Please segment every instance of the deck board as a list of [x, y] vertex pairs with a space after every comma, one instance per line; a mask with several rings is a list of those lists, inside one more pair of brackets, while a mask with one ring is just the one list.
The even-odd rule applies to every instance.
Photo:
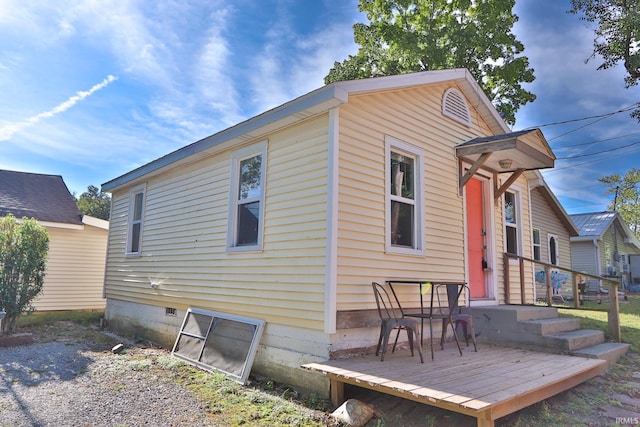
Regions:
[[[334, 387], [350, 384], [476, 417], [480, 426], [491, 426], [497, 418], [504, 416], [570, 388], [602, 373], [606, 368], [606, 362], [602, 360], [485, 345], [478, 348], [478, 353], [466, 347], [461, 357], [455, 347], [435, 352], [435, 360], [431, 361], [429, 356], [422, 365], [417, 357], [411, 357], [407, 349], [385, 354], [385, 361], [381, 362], [379, 357], [371, 355], [356, 358], [332, 360], [321, 363], [311, 363], [301, 366], [306, 369], [323, 373], [331, 380]], [[340, 391], [332, 392], [334, 399], [341, 395]]]

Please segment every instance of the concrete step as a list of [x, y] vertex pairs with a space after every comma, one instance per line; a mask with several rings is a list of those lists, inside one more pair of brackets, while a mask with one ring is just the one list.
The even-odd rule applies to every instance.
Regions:
[[552, 351], [563, 352], [570, 352], [579, 350], [588, 347], [604, 343], [604, 332], [597, 330], [592, 330], [581, 329], [577, 330], [542, 336], [540, 342], [540, 347], [545, 347]]
[[550, 335], [580, 329], [581, 325], [580, 319], [574, 318], [545, 318], [547, 319], [528, 320], [519, 322], [519, 327], [525, 332], [541, 335]]
[[475, 319], [483, 320], [483, 323], [500, 325], [511, 324], [522, 321], [546, 319], [558, 317], [558, 313], [557, 308], [553, 307], [522, 306], [516, 305], [501, 305], [499, 306], [473, 307], [470, 309]]
[[620, 343], [606, 342], [577, 350], [570, 353], [575, 356], [593, 358], [601, 359], [607, 361], [607, 368], [614, 366], [620, 358], [626, 354], [630, 347], [630, 344], [624, 343]]
[[619, 358], [626, 354], [630, 346], [624, 343], [606, 343], [603, 331], [580, 329], [580, 319], [558, 317], [557, 309], [553, 307], [502, 305], [503, 306], [473, 307], [472, 309], [478, 341], [488, 343], [545, 352], [566, 353], [577, 356], [601, 359], [606, 361], [608, 368], [616, 364]]

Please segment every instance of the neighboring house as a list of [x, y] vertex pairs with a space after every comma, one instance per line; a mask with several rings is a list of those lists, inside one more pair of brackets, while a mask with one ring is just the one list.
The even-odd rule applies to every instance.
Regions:
[[579, 236], [571, 238], [572, 265], [574, 270], [581, 271], [589, 274], [601, 276], [610, 275], [621, 275], [625, 284], [631, 283], [629, 273], [630, 255], [640, 254], [640, 243], [621, 216], [616, 211], [606, 211], [593, 213], [575, 214], [570, 216], [580, 231]]
[[[572, 269], [571, 246], [570, 238], [579, 236], [579, 231], [543, 178], [538, 171], [526, 172], [529, 178], [531, 197], [532, 227], [532, 258], [537, 261], [558, 266], [564, 269]], [[537, 264], [534, 268], [538, 278], [545, 278], [538, 282], [536, 299], [546, 299], [546, 275], [543, 265]], [[563, 284], [567, 287], [567, 291], [571, 292], [571, 284], [569, 271], [559, 269], [553, 270], [554, 278], [567, 279], [561, 283], [557, 283], [556, 293], [560, 293], [560, 288]]]
[[[266, 322], [254, 366], [256, 371], [293, 385], [327, 392], [327, 380], [300, 369], [299, 365], [376, 347], [379, 330], [371, 282], [389, 279], [464, 280], [470, 284], [474, 305], [497, 305], [505, 302], [503, 252], [532, 257], [531, 193], [525, 171], [553, 167], [555, 157], [539, 129], [511, 132], [467, 70], [454, 69], [333, 83], [169, 154], [103, 184], [102, 189], [113, 195], [105, 280], [106, 316], [111, 327], [172, 346], [187, 308], [192, 307], [260, 319]], [[534, 302], [534, 282], [532, 273], [525, 278], [525, 295], [521, 295], [519, 284], [511, 297]], [[418, 301], [416, 289], [405, 287], [398, 292]], [[517, 261], [508, 265], [516, 278]]]
[[78, 209], [75, 200], [68, 190], [61, 176], [0, 170], [0, 216], [12, 214], [19, 220], [24, 217], [33, 218], [48, 231], [50, 240], [43, 291], [34, 301], [35, 308], [41, 311], [91, 309], [104, 309], [103, 287], [108, 227], [108, 221], [82, 215]]

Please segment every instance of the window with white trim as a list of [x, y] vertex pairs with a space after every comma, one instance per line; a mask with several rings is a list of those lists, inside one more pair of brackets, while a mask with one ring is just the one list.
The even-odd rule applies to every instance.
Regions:
[[507, 253], [516, 255], [520, 255], [520, 243], [521, 239], [519, 207], [519, 202], [518, 193], [514, 192], [508, 191], [504, 193], [504, 212], [505, 234], [505, 248]]
[[260, 250], [262, 246], [265, 177], [266, 157], [266, 142], [258, 144], [235, 152], [232, 156], [230, 210], [229, 216], [230, 222], [228, 238], [228, 250]]
[[386, 173], [387, 239], [387, 251], [401, 253], [420, 253], [423, 249], [421, 225], [422, 221], [422, 172], [423, 159], [421, 150], [408, 144], [390, 137], [386, 137]]
[[128, 219], [127, 238], [126, 253], [129, 255], [139, 255], [141, 251], [143, 224], [146, 186], [142, 185], [132, 189], [129, 194], [129, 206]]
[[558, 236], [550, 234], [548, 236], [548, 250], [549, 258], [548, 263], [555, 265], [559, 265], [559, 253]]
[[537, 261], [541, 261], [541, 234], [540, 229], [534, 228], [533, 231], [532, 235], [533, 249], [533, 259]]

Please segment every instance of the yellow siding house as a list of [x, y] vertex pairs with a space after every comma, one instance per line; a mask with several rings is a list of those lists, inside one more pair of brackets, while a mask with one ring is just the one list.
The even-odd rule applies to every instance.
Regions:
[[[266, 323], [252, 369], [290, 384], [327, 392], [328, 382], [299, 368], [301, 364], [372, 350], [377, 342], [379, 327], [372, 316], [376, 305], [370, 282], [394, 279], [468, 281], [475, 305], [504, 304], [503, 252], [532, 257], [531, 190], [526, 171], [552, 167], [555, 157], [539, 129], [511, 132], [467, 70], [454, 69], [333, 83], [180, 149], [103, 184], [102, 189], [113, 194], [104, 287], [107, 300], [106, 316], [110, 326], [172, 347], [188, 307], [260, 319]], [[526, 277], [525, 300], [535, 301], [533, 272]], [[403, 296], [419, 298], [415, 289], [402, 289]], [[519, 285], [513, 298], [521, 299]]]
[[108, 231], [108, 221], [81, 214], [73, 197], [69, 192], [61, 176], [0, 170], [0, 216], [11, 214], [18, 219], [24, 217], [36, 219], [48, 232], [50, 241], [42, 293], [32, 302], [37, 311], [71, 310], [101, 310], [105, 308], [106, 301], [103, 295], [104, 272]]

